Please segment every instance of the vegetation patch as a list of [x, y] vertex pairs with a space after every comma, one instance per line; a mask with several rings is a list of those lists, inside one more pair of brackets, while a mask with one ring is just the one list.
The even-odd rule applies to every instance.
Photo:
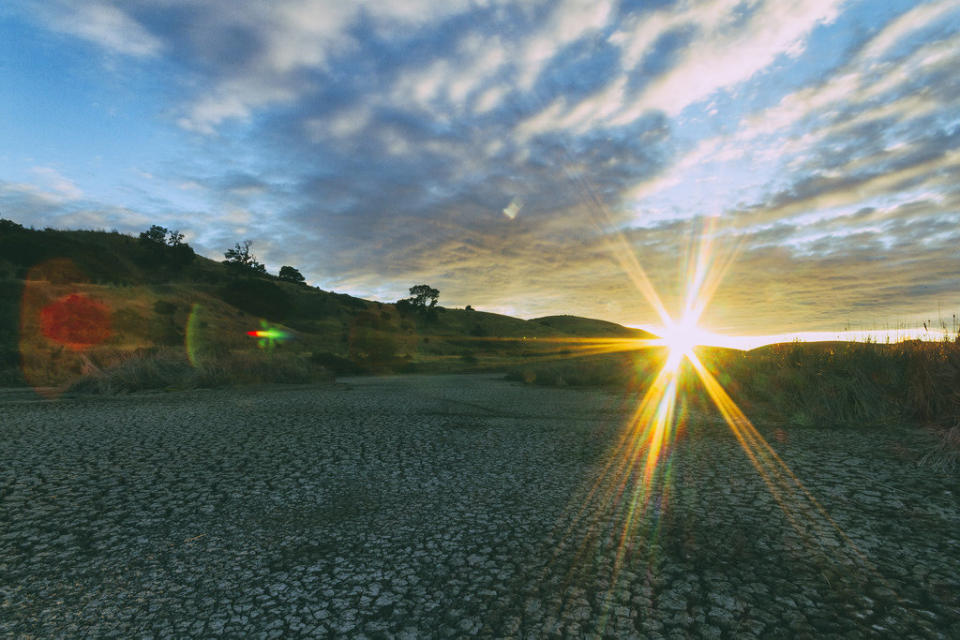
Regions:
[[261, 351], [251, 351], [222, 353], [214, 357], [207, 355], [194, 367], [179, 349], [146, 349], [136, 351], [101, 369], [96, 369], [72, 384], [69, 390], [83, 393], [106, 394], [126, 393], [146, 390], [211, 388], [244, 385], [279, 383], [296, 384], [333, 381], [333, 375], [325, 369], [296, 354]]

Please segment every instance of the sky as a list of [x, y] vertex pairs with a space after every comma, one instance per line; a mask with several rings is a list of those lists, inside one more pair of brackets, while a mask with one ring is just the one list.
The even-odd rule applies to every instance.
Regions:
[[711, 331], [735, 335], [878, 329], [929, 320], [949, 326], [960, 309], [960, 36], [960, 1], [724, 0], [377, 1], [277, 0], [7, 0], [0, 7], [0, 214], [27, 226], [102, 229], [136, 234], [154, 224], [181, 230], [197, 252], [215, 259], [244, 239], [272, 273], [285, 264], [298, 268], [314, 286], [387, 302], [406, 296], [408, 287], [424, 282], [440, 290], [440, 304], [532, 317], [569, 313], [646, 327], [661, 320], [638, 283], [638, 267], [674, 318], [683, 311], [692, 257], [718, 281], [700, 322]]

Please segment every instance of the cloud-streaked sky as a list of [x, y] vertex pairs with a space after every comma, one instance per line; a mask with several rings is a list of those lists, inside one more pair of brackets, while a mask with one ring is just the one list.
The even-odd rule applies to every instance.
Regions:
[[115, 229], [135, 234], [153, 224], [181, 229], [199, 253], [215, 258], [244, 238], [271, 271], [293, 264], [318, 286], [389, 302], [405, 295], [409, 285], [425, 282], [441, 290], [441, 303], [528, 316], [573, 313], [640, 325], [658, 320], [611, 248], [629, 246], [670, 309], [676, 311], [683, 293], [684, 261], [710, 217], [718, 255], [736, 255], [703, 319], [714, 330], [740, 335], [878, 327], [960, 312], [960, 0], [795, 0], [612, 1], [384, 0], [337, 2], [326, 0], [14, 0], [0, 9], [0, 216], [38, 227]]

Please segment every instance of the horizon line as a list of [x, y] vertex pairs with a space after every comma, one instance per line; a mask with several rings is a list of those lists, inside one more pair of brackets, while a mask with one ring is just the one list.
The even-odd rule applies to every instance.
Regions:
[[[698, 346], [708, 346], [729, 348], [747, 351], [763, 346], [772, 344], [798, 342], [827, 342], [831, 341], [850, 342], [865, 342], [893, 344], [910, 340], [917, 340], [933, 342], [951, 341], [956, 337], [944, 328], [938, 331], [921, 328], [911, 328], [868, 330], [817, 331], [805, 331], [787, 332], [775, 334], [738, 336], [722, 334], [704, 330], [698, 331]], [[658, 336], [664, 330], [661, 326], [625, 324], [624, 326], [643, 330]]]

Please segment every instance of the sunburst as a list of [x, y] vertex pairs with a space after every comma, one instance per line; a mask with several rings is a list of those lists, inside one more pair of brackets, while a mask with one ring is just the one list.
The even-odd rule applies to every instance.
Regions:
[[578, 527], [587, 526], [596, 504], [623, 513], [611, 587], [613, 591], [641, 522], [654, 510], [662, 509], [671, 483], [670, 463], [674, 441], [687, 416], [676, 410], [681, 380], [688, 375], [695, 376], [789, 521], [809, 544], [820, 545], [827, 557], [836, 558], [837, 547], [824, 547], [820, 541], [841, 539], [860, 564], [876, 575], [868, 561], [760, 433], [697, 353], [700, 346], [723, 346], [724, 338], [700, 327], [700, 320], [737, 251], [732, 251], [722, 258], [714, 252], [715, 221], [708, 221], [688, 269], [684, 305], [678, 321], [672, 318], [623, 236], [617, 233], [613, 247], [620, 263], [634, 284], [660, 317], [661, 325], [650, 329], [659, 337], [645, 340], [574, 339], [570, 355], [587, 355], [655, 348], [667, 349], [662, 364], [644, 390], [612, 454], [568, 524], [567, 535], [575, 535]]

